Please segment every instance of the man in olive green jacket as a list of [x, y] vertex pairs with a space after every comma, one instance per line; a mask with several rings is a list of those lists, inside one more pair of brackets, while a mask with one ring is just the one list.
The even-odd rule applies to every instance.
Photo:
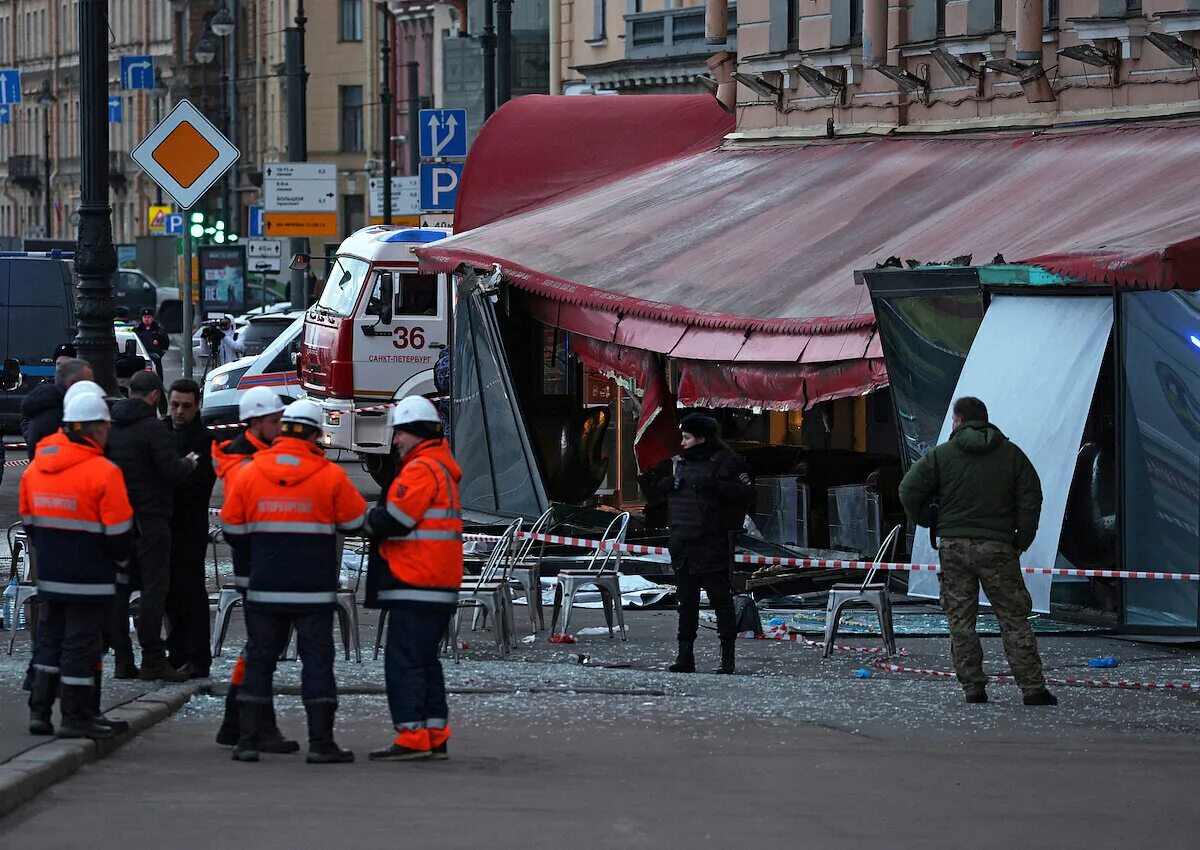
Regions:
[[1028, 620], [1033, 605], [1022, 577], [1018, 556], [1035, 540], [1043, 497], [1037, 472], [1023, 451], [989, 423], [986, 406], [978, 398], [964, 397], [954, 402], [951, 439], [930, 451], [909, 469], [900, 486], [899, 496], [910, 519], [927, 521], [929, 506], [936, 503], [941, 571], [941, 602], [948, 619], [953, 661], [968, 704], [988, 702], [982, 648], [976, 630], [979, 589], [981, 584], [1000, 624], [1005, 653], [1026, 705], [1057, 705], [1057, 699], [1047, 690], [1036, 642]]

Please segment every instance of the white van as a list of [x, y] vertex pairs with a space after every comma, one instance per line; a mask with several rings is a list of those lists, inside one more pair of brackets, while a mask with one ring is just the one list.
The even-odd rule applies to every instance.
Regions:
[[204, 381], [201, 409], [201, 419], [205, 425], [234, 423], [238, 421], [238, 405], [242, 393], [255, 386], [268, 386], [287, 402], [304, 396], [297, 370], [296, 359], [304, 326], [304, 314], [298, 313], [291, 324], [259, 354], [246, 357], [211, 370]]

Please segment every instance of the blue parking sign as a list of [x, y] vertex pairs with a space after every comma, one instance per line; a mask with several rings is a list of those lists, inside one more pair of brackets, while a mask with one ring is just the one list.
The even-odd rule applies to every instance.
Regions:
[[11, 104], [21, 102], [21, 73], [19, 69], [0, 69], [0, 104]]
[[421, 209], [427, 211], [450, 211], [454, 210], [463, 168], [463, 163], [424, 163], [420, 163], [419, 180]]
[[120, 84], [122, 89], [153, 89], [155, 81], [154, 60], [151, 55], [121, 56], [120, 77]]
[[165, 216], [164, 229], [165, 235], [183, 235], [184, 229], [184, 215], [181, 213], [172, 213]]
[[248, 238], [262, 238], [264, 235], [264, 207], [261, 205], [252, 205], [247, 207], [247, 234]]

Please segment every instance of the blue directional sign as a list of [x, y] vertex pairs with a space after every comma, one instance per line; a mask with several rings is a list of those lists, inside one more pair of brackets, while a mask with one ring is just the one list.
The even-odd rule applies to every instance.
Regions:
[[419, 114], [419, 153], [422, 158], [446, 157], [451, 158], [462, 158], [467, 156], [467, 122], [465, 109], [422, 109]]
[[153, 89], [155, 84], [154, 63], [153, 57], [149, 55], [121, 56], [120, 79], [122, 89]]
[[123, 119], [123, 107], [121, 97], [119, 96], [110, 96], [108, 99], [108, 123], [122, 123]]
[[252, 205], [247, 207], [247, 238], [263, 238], [264, 234], [264, 207], [261, 205]]
[[21, 102], [21, 73], [19, 69], [0, 69], [0, 104], [11, 104]]
[[165, 216], [164, 229], [165, 235], [183, 235], [184, 229], [184, 215], [181, 213], [172, 213]]
[[11, 117], [12, 107], [7, 104], [0, 104], [0, 125], [6, 125], [11, 123]]
[[457, 193], [461, 180], [463, 168], [463, 163], [420, 163], [419, 177], [420, 189], [420, 208], [426, 211], [452, 211], [455, 207]]

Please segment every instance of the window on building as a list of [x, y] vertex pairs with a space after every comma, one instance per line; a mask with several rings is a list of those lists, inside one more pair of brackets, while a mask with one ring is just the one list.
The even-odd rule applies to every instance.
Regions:
[[593, 40], [606, 39], [606, 28], [607, 6], [606, 0], [594, 0], [594, 5]]
[[851, 43], [861, 45], [862, 41], [862, 19], [863, 15], [862, 4], [862, 0], [849, 0], [850, 12], [850, 27]]
[[936, 0], [936, 33], [938, 37], [944, 36], [946, 32], [946, 10], [947, 0]]
[[1142, 0], [1126, 0], [1126, 10], [1130, 13], [1141, 13], [1143, 6]]
[[340, 144], [340, 151], [345, 152], [361, 152], [364, 148], [363, 86], [339, 86]]
[[362, 0], [339, 0], [340, 9], [339, 22], [339, 41], [356, 42], [363, 41]]
[[1059, 0], [1048, 0], [1047, 5], [1047, 23], [1057, 25], [1060, 19], [1060, 4]]

